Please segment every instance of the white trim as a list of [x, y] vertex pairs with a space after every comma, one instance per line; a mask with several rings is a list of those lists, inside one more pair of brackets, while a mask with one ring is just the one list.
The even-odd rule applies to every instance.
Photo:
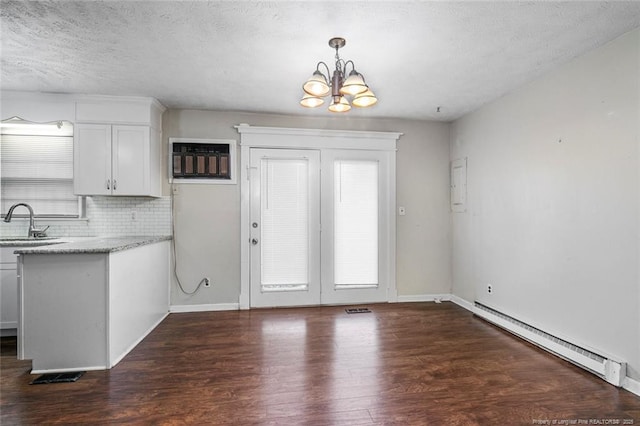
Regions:
[[29, 374], [38, 375], [42, 374], [59, 373], [64, 373], [80, 371], [95, 371], [100, 370], [104, 371], [110, 369], [105, 365], [97, 365], [99, 366], [76, 367], [72, 368], [54, 369], [32, 369]]
[[418, 302], [434, 302], [451, 301], [451, 294], [423, 294], [421, 295], [397, 295], [397, 303]]
[[27, 100], [38, 102], [44, 101], [49, 102], [103, 101], [141, 103], [150, 103], [164, 112], [167, 108], [155, 98], [140, 96], [129, 96], [111, 95], [89, 94], [57, 93], [37, 92], [9, 90], [2, 90], [1, 93], [3, 100], [9, 99]]
[[[169, 314], [168, 312], [161, 316], [158, 321], [148, 328], [146, 332], [130, 345], [127, 349], [114, 359], [109, 359], [109, 364], [108, 369], [112, 368], [116, 365], [126, 356], [143, 340], [167, 317]], [[110, 358], [110, 349], [108, 345], [107, 352]]]
[[311, 129], [305, 128], [291, 128], [269, 127], [252, 126], [244, 123], [235, 126], [239, 133], [243, 134], [278, 135], [307, 136], [315, 137], [320, 135], [324, 137], [339, 138], [345, 137], [350, 138], [369, 139], [367, 140], [376, 139], [397, 140], [404, 133], [396, 132], [366, 131], [352, 130]]
[[45, 122], [67, 120], [73, 123], [81, 122], [94, 123], [127, 124], [144, 124], [161, 131], [161, 116], [167, 108], [156, 99], [148, 97], [77, 94], [62, 94], [1, 90], [0, 95], [2, 102], [2, 120], [16, 116], [30, 121]]
[[239, 303], [220, 303], [218, 304], [209, 304], [187, 305], [171, 305], [169, 309], [169, 313], [179, 313], [198, 312], [221, 311], [226, 311], [239, 310], [240, 308]]
[[640, 381], [631, 378], [627, 376], [623, 381], [622, 387], [628, 391], [635, 394], [636, 395], [640, 396]]
[[387, 215], [389, 221], [388, 234], [389, 247], [388, 258], [389, 260], [387, 281], [388, 283], [388, 291], [387, 298], [389, 303], [398, 302], [398, 293], [396, 277], [397, 275], [397, 228], [396, 215], [397, 199], [396, 192], [397, 188], [396, 163], [397, 160], [396, 151], [389, 153], [389, 166], [388, 178], [389, 178], [387, 194], [389, 198], [387, 201]]
[[403, 133], [393, 132], [383, 132], [313, 129], [262, 127], [251, 126], [246, 123], [235, 126], [241, 137], [240, 145], [247, 145], [254, 148], [263, 147], [267, 148], [318, 149], [336, 149], [396, 151], [396, 142]]
[[457, 305], [471, 312], [474, 312], [474, 305], [470, 302], [457, 296], [452, 294], [450, 300]]
[[240, 157], [241, 165], [239, 176], [240, 185], [241, 211], [240, 241], [241, 249], [241, 281], [239, 299], [239, 308], [243, 310], [250, 309], [250, 247], [249, 243], [250, 239], [250, 230], [249, 226], [243, 226], [243, 224], [248, 224], [250, 220], [250, 147], [241, 143], [241, 153]]
[[[240, 136], [240, 171], [238, 179], [240, 183], [241, 221], [240, 233], [241, 251], [241, 276], [239, 300], [239, 309], [250, 309], [250, 230], [249, 226], [250, 216], [250, 184], [249, 180], [250, 172], [250, 148], [337, 149], [355, 150], [359, 149], [373, 151], [392, 151], [391, 159], [390, 172], [395, 172], [395, 154], [397, 142], [402, 133], [396, 132], [388, 132], [312, 129], [265, 127], [253, 126], [243, 123], [235, 126]], [[395, 211], [396, 189], [395, 180], [391, 180], [389, 188], [393, 211], [390, 212], [391, 228], [388, 232], [393, 241], [390, 248], [390, 255], [395, 261]], [[397, 299], [397, 286], [395, 278], [395, 264], [390, 269], [389, 274], [388, 301], [394, 303]]]

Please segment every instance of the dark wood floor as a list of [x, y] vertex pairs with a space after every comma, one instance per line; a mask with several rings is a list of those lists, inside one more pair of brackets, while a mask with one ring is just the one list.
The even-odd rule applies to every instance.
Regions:
[[347, 315], [342, 307], [329, 307], [178, 314], [171, 315], [111, 371], [88, 372], [76, 383], [31, 385], [30, 363], [15, 360], [15, 340], [2, 338], [0, 424], [90, 424], [137, 423], [146, 424], [425, 425], [499, 425], [534, 424], [538, 421], [576, 422], [608, 419], [640, 425], [640, 398], [607, 383], [500, 330], [449, 302], [371, 305], [372, 313]]

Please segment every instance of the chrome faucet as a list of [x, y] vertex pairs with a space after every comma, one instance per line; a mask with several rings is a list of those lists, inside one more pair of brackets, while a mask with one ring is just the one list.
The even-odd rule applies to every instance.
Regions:
[[28, 234], [28, 238], [46, 237], [46, 230], [50, 227], [40, 228], [35, 228], [34, 214], [33, 210], [31, 206], [25, 203], [18, 203], [11, 206], [6, 215], [3, 221], [8, 223], [11, 222], [12, 217], [14, 209], [19, 206], [25, 206], [29, 211], [29, 221], [30, 219]]

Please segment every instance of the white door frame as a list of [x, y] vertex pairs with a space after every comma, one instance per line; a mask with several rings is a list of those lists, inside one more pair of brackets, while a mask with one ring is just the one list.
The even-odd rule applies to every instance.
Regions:
[[250, 309], [250, 187], [249, 183], [250, 167], [250, 148], [327, 149], [339, 149], [388, 151], [391, 158], [389, 166], [389, 203], [386, 207], [390, 222], [389, 231], [389, 256], [392, 260], [387, 271], [388, 293], [388, 302], [397, 302], [396, 271], [395, 263], [396, 251], [396, 218], [395, 214], [396, 206], [396, 142], [403, 133], [393, 132], [381, 132], [311, 129], [265, 127], [251, 126], [246, 123], [235, 126], [241, 137], [240, 145], [241, 149], [240, 156], [241, 164], [240, 177], [241, 215], [240, 237], [241, 241], [241, 278], [239, 300], [239, 309]]

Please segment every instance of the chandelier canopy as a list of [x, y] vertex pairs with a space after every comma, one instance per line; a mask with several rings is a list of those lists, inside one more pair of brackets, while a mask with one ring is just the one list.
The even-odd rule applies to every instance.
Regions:
[[[330, 112], [346, 112], [350, 110], [352, 105], [358, 107], [368, 107], [377, 103], [377, 99], [366, 83], [363, 75], [357, 72], [352, 60], [345, 61], [339, 57], [339, 50], [347, 43], [344, 38], [337, 37], [329, 40], [329, 46], [335, 49], [335, 69], [330, 79], [331, 73], [328, 66], [325, 62], [319, 62], [313, 74], [303, 86], [304, 94], [300, 104], [304, 107], [313, 108], [324, 104], [324, 97], [331, 95], [331, 103], [328, 108]], [[325, 75], [320, 69], [322, 65], [327, 70]], [[347, 76], [348, 65], [351, 65], [351, 70]]]

